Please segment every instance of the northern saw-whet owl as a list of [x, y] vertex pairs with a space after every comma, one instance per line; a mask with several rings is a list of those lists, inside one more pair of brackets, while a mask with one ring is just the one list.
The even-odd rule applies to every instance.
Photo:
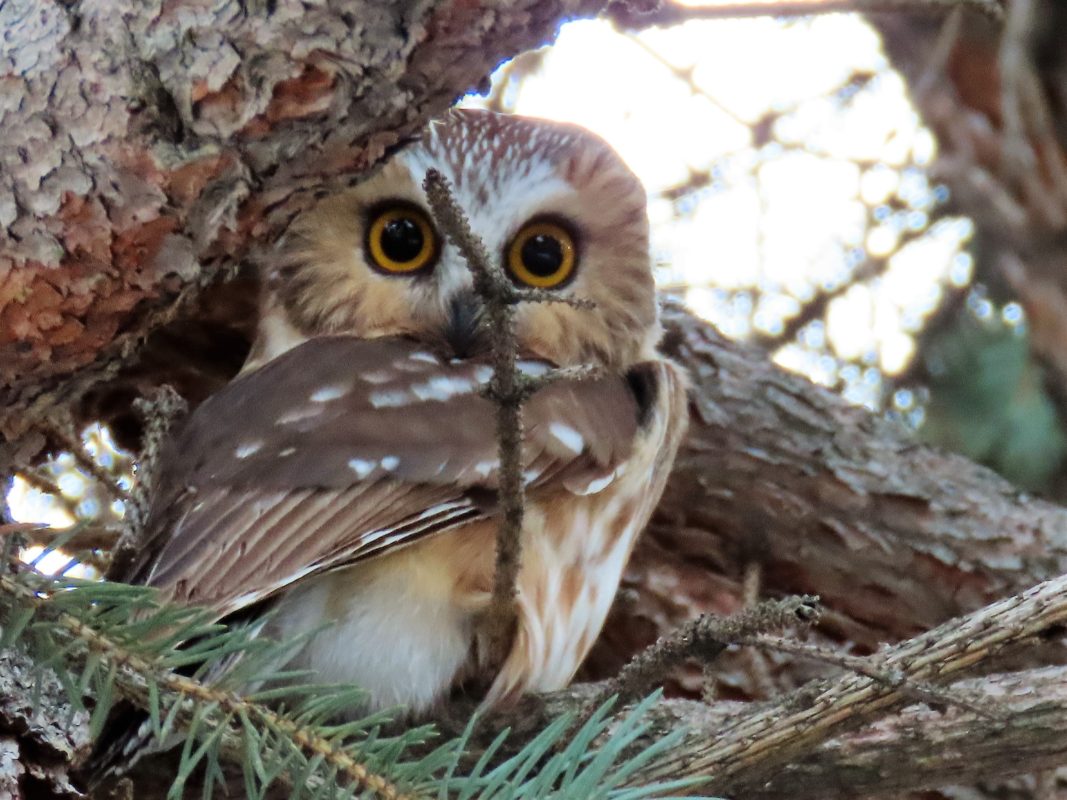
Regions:
[[[309, 670], [320, 682], [351, 682], [367, 689], [373, 709], [403, 704], [418, 715], [458, 691], [479, 685], [488, 705], [568, 684], [604, 622], [632, 548], [661, 494], [685, 425], [685, 379], [678, 367], [655, 351], [660, 334], [650, 259], [645, 195], [639, 181], [605, 142], [574, 126], [464, 109], [450, 113], [363, 183], [322, 201], [294, 223], [266, 271], [258, 337], [241, 375], [202, 405], [181, 427], [163, 458], [141, 552], [127, 579], [157, 587], [165, 600], [207, 606], [220, 618], [259, 606], [273, 608], [265, 633], [283, 641], [321, 629], [301, 644], [288, 667]], [[515, 636], [503, 663], [488, 664], [485, 625], [496, 559], [498, 450], [493, 401], [484, 396], [492, 337], [466, 263], [436, 228], [421, 185], [431, 166], [446, 176], [473, 229], [516, 284], [592, 301], [592, 309], [553, 303], [522, 303], [515, 309], [521, 370], [536, 376], [554, 366], [593, 365], [598, 378], [551, 383], [526, 401], [523, 459], [527, 497]]]

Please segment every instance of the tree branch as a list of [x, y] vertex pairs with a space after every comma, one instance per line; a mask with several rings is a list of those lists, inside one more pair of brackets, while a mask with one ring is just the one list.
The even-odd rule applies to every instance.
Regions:
[[[857, 731], [837, 736], [801, 757], [780, 766], [765, 782], [748, 786], [742, 796], [749, 800], [784, 800], [801, 796], [810, 800], [850, 800], [854, 798], [899, 797], [901, 793], [927, 790], [950, 784], [973, 785], [983, 781], [1000, 780], [1032, 771], [1061, 766], [1067, 758], [1067, 667], [1054, 667], [959, 681], [946, 687], [950, 692], [969, 697], [976, 706], [995, 707], [999, 713], [994, 717], [957, 707], [939, 710], [923, 704], [913, 705]], [[721, 703], [711, 707], [687, 700], [666, 700], [657, 709], [659, 727], [669, 727], [682, 723], [698, 727], [701, 736], [716, 738], [725, 726], [746, 708], [744, 703]]]
[[608, 15], [625, 27], [642, 28], [654, 26], [670, 26], [697, 19], [712, 19], [803, 16], [833, 13], [905, 13], [946, 14], [958, 8], [969, 10], [997, 21], [1004, 20], [1004, 11], [998, 0], [753, 0], [738, 2], [718, 2], [699, 5], [686, 5], [675, 2], [663, 2], [649, 9], [635, 0], [617, 0], [607, 10]]
[[602, 0], [517, 0], [506, 4], [433, 2], [399, 5], [365, 0], [307, 5], [299, 0], [205, 5], [195, 0], [139, 5], [47, 3], [13, 0], [0, 6], [6, 96], [23, 100], [0, 105], [0, 262], [5, 281], [0, 314], [0, 430], [8, 440], [19, 438], [51, 408], [75, 405], [88, 390], [126, 365], [149, 333], [170, 321], [177, 305], [202, 298], [188, 288], [271, 250], [285, 226], [324, 189], [347, 186], [464, 92], [482, 83], [499, 61], [552, 39], [562, 19], [596, 14]]
[[[825, 612], [821, 625], [868, 647], [910, 635], [1067, 570], [1067, 509], [1027, 496], [989, 470], [958, 456], [918, 445], [906, 428], [849, 405], [832, 393], [775, 367], [758, 349], [725, 341], [708, 325], [676, 309], [666, 314], [669, 333], [665, 349], [689, 369], [693, 382], [690, 430], [653, 523], [639, 544], [627, 582], [642, 589], [635, 603], [618, 604], [600, 655], [603, 664], [646, 643], [650, 619], [660, 635], [697, 613], [728, 613], [739, 606], [739, 580], [748, 562], [762, 563], [765, 583], [778, 593], [819, 594]], [[654, 578], [659, 573], [678, 576], [668, 583]]]
[[817, 598], [808, 596], [761, 603], [734, 616], [725, 618], [703, 616], [686, 624], [635, 656], [601, 692], [590, 706], [598, 707], [616, 693], [620, 704], [627, 704], [644, 697], [663, 682], [666, 674], [686, 659], [694, 658], [704, 662], [711, 661], [729, 646], [755, 635], [796, 625], [812, 625], [818, 620]]
[[591, 302], [536, 290], [519, 289], [507, 276], [501, 266], [489, 256], [482, 241], [471, 229], [465, 213], [455, 200], [448, 182], [440, 172], [430, 168], [423, 183], [435, 220], [459, 251], [473, 276], [473, 287], [484, 303], [487, 327], [492, 331], [493, 374], [486, 393], [497, 405], [497, 435], [499, 448], [498, 499], [501, 515], [491, 600], [488, 611], [489, 649], [494, 664], [501, 662], [511, 641], [516, 615], [516, 583], [521, 567], [523, 521], [525, 513], [525, 485], [522, 448], [524, 433], [522, 405], [529, 396], [547, 384], [563, 378], [578, 379], [592, 374], [588, 368], [552, 370], [543, 376], [529, 377], [518, 370], [519, 346], [514, 312], [517, 304], [523, 302], [560, 302], [580, 308], [592, 308]]
[[[744, 713], [720, 730], [713, 742], [699, 736], [673, 751], [670, 758], [653, 766], [643, 777], [706, 775], [714, 792], [743, 797], [748, 787], [759, 785], [784, 764], [794, 763], [836, 734], [872, 720], [877, 715], [905, 704], [909, 691], [854, 673], [838, 679], [814, 682], [752, 713]], [[897, 671], [907, 682], [938, 682], [985, 664], [1006, 649], [1057, 633], [1067, 621], [1067, 576], [1061, 576], [1013, 597], [998, 602], [879, 653], [877, 663], [882, 669]]]

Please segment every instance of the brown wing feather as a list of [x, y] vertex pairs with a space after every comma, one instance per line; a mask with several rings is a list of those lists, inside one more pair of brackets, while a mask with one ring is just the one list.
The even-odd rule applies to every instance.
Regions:
[[[334, 337], [307, 342], [234, 382], [200, 406], [184, 426], [165, 455], [159, 487], [146, 530], [146, 546], [127, 579], [158, 587], [175, 600], [206, 604], [225, 614], [258, 600], [311, 573], [347, 565], [492, 514], [498, 464], [494, 405], [480, 394], [492, 371], [483, 361], [450, 362], [407, 340]], [[616, 466], [629, 457], [641, 410], [626, 380], [616, 377], [554, 384], [537, 393], [526, 406], [525, 470], [531, 493], [588, 486], [609, 480]], [[542, 370], [544, 365], [527, 362], [528, 370]]]

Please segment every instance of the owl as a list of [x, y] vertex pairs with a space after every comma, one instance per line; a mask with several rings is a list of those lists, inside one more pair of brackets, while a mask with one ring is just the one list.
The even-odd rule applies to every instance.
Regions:
[[[400, 706], [423, 715], [458, 693], [476, 692], [487, 705], [505, 703], [524, 692], [560, 689], [570, 681], [603, 625], [633, 546], [662, 492], [686, 422], [685, 377], [676, 365], [658, 354], [659, 327], [650, 259], [645, 195], [637, 178], [605, 142], [577, 127], [480, 111], [454, 110], [355, 188], [326, 197], [293, 224], [265, 269], [258, 335], [243, 371], [188, 418], [163, 456], [141, 550], [126, 579], [157, 588], [167, 601], [206, 607], [219, 619], [271, 609], [263, 633], [283, 641], [299, 641], [288, 668], [305, 670], [323, 683], [350, 682], [366, 689], [372, 709]], [[473, 229], [515, 284], [592, 303], [521, 303], [516, 310], [520, 371], [533, 377], [558, 367], [592, 365], [596, 378], [549, 383], [524, 404], [523, 473], [527, 497], [514, 634], [505, 658], [490, 660], [486, 640], [498, 525], [498, 451], [494, 404], [483, 392], [494, 371], [489, 354], [493, 339], [468, 267], [431, 217], [421, 182], [430, 167], [446, 176]]]

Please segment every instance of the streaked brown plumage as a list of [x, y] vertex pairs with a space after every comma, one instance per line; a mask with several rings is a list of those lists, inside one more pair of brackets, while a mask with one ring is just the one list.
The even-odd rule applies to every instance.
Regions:
[[[559, 689], [569, 681], [601, 628], [635, 539], [658, 499], [685, 424], [684, 377], [654, 351], [659, 335], [649, 257], [644, 194], [635, 177], [604, 143], [576, 127], [463, 110], [431, 126], [426, 136], [352, 191], [327, 199], [295, 225], [269, 272], [258, 339], [241, 377], [202, 405], [178, 434], [164, 462], [148, 525], [146, 547], [129, 575], [179, 602], [204, 604], [222, 617], [268, 599], [277, 607], [268, 632], [285, 639], [332, 621], [293, 658], [326, 682], [351, 681], [368, 688], [374, 707], [402, 704], [423, 712], [465, 682], [489, 686], [487, 702], [498, 702], [527, 690]], [[420, 183], [431, 165], [448, 177], [475, 230], [518, 280], [596, 302], [593, 311], [557, 304], [526, 304], [517, 309], [522, 368], [534, 375], [552, 366], [591, 364], [603, 369], [598, 380], [555, 383], [537, 393], [525, 407], [524, 473], [528, 490], [517, 636], [504, 665], [490, 675], [480, 643], [495, 563], [497, 447], [492, 403], [480, 394], [492, 371], [487, 358], [488, 337], [465, 264], [431, 227]]]

